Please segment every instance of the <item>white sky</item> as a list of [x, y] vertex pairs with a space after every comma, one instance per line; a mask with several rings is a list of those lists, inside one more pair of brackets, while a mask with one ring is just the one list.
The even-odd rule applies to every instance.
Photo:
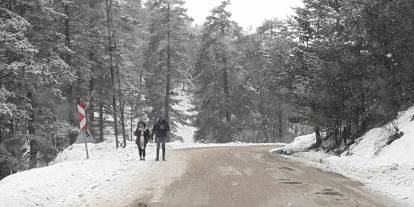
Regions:
[[[261, 25], [265, 19], [271, 19], [275, 17], [282, 19], [289, 15], [295, 14], [292, 8], [293, 7], [302, 5], [302, 0], [231, 0], [231, 5], [227, 8], [232, 14], [232, 20], [236, 21], [242, 27], [247, 30], [251, 26], [255, 28]], [[209, 15], [211, 10], [215, 7], [219, 5], [222, 0], [185, 0], [186, 2], [185, 6], [188, 10], [189, 16], [193, 17], [196, 24], [203, 24], [205, 18]]]

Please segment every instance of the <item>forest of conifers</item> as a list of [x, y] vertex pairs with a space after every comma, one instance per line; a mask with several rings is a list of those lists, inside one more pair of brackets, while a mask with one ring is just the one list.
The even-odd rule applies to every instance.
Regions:
[[[315, 132], [318, 139], [314, 147], [336, 150], [347, 146], [369, 129], [397, 117], [398, 112], [414, 103], [414, 0], [303, 0], [304, 7], [294, 9], [296, 14], [286, 19], [268, 19], [254, 31], [246, 31], [233, 21], [227, 7], [232, 2], [224, 1], [213, 9], [203, 25], [196, 25], [186, 13], [184, 0], [150, 0], [143, 2], [139, 0], [1, 0], [0, 5], [0, 178], [11, 173], [48, 164], [61, 151], [75, 141], [78, 131], [76, 106], [79, 101], [86, 102], [90, 129], [97, 141], [104, 141], [104, 133], [116, 140], [116, 147], [124, 147], [137, 118], [152, 123], [162, 112], [171, 123], [185, 122], [198, 128], [194, 140], [202, 142], [272, 142], [287, 141], [300, 133]], [[191, 95], [196, 115], [190, 118], [173, 107], [181, 90]], [[394, 123], [391, 129], [398, 135], [398, 123]], [[180, 139], [172, 131], [171, 140]]]

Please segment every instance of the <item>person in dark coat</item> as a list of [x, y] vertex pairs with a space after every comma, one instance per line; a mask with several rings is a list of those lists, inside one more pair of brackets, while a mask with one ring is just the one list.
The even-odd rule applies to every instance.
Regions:
[[155, 133], [155, 141], [157, 145], [156, 160], [157, 161], [159, 161], [159, 152], [161, 146], [162, 148], [162, 158], [164, 162], [165, 160], [165, 145], [167, 138], [169, 130], [170, 132], [170, 127], [167, 121], [164, 116], [161, 115], [158, 119], [153, 128], [151, 133], [151, 137], [153, 137]]
[[146, 147], [146, 146], [150, 138], [150, 133], [148, 129], [147, 130], [146, 125], [143, 121], [139, 121], [137, 125], [137, 127], [134, 133], [134, 134], [137, 138], [136, 139], [136, 144], [138, 145], [140, 160], [145, 161], [146, 151], [145, 153]]

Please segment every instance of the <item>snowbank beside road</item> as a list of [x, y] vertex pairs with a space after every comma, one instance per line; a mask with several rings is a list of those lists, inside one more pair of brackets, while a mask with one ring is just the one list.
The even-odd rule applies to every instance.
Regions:
[[270, 151], [278, 151], [278, 153], [283, 154], [291, 154], [296, 152], [300, 152], [305, 150], [309, 148], [310, 146], [316, 142], [316, 139], [314, 134], [307, 134], [309, 135], [304, 135], [296, 137], [293, 142], [281, 148], [277, 148]]
[[84, 144], [75, 144], [60, 154], [51, 166], [25, 171], [7, 177], [0, 181], [0, 206], [15, 207], [25, 207], [40, 206], [51, 207], [72, 206], [76, 207], [89, 206], [124, 206], [136, 201], [137, 198], [156, 197], [162, 194], [162, 190], [186, 171], [186, 158], [178, 155], [167, 154], [168, 162], [154, 162], [155, 145], [151, 144], [147, 147], [147, 161], [140, 162], [136, 145], [132, 142], [128, 142], [125, 149], [115, 149], [115, 144], [111, 142], [97, 144], [88, 144], [91, 159], [85, 160]]
[[[414, 114], [414, 106], [408, 110], [400, 113], [398, 121], [400, 130], [405, 134], [389, 145], [385, 145], [391, 132], [387, 128], [388, 125], [370, 130], [363, 136], [358, 139], [355, 144], [351, 146], [349, 150], [345, 152], [340, 156], [335, 156], [322, 152], [308, 151], [304, 151], [314, 143], [315, 135], [309, 135], [298, 137], [293, 143], [289, 144], [282, 148], [275, 149], [272, 151], [281, 152], [292, 152], [293, 153], [293, 159], [299, 160], [327, 170], [339, 173], [358, 180], [362, 182], [372, 189], [392, 197], [396, 200], [402, 203], [403, 206], [414, 206], [414, 123], [411, 119]], [[288, 158], [292, 158], [292, 156], [287, 156]]]

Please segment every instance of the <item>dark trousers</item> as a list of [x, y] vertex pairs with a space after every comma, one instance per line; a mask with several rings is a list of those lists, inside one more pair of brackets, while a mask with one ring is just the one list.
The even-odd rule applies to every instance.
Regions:
[[146, 144], [144, 144], [143, 148], [139, 142], [137, 144], [139, 152], [139, 156], [145, 158], [146, 152], [145, 148], [146, 150]]
[[156, 155], [156, 160], [159, 160], [159, 155], [160, 147], [162, 147], [162, 157], [164, 161], [165, 159], [165, 149], [166, 137], [156, 137], [157, 150]]
[[138, 146], [139, 152], [139, 156], [145, 158], [146, 153], [145, 149], [146, 148], [142, 149], [139, 147]]

